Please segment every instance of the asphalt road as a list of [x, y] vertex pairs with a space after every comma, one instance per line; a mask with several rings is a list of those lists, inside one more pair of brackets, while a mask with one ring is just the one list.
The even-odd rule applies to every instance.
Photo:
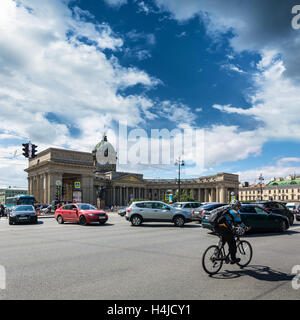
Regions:
[[140, 227], [132, 227], [125, 219], [111, 213], [107, 225], [80, 226], [76, 224], [59, 225], [54, 219], [41, 219], [38, 225], [19, 225], [9, 226], [5, 218], [0, 219], [0, 264], [6, 269], [6, 290], [0, 290], [0, 299], [123, 299], [128, 300], [151, 299], [174, 299], [178, 300], [193, 299], [300, 299], [300, 290], [292, 289], [292, 279], [296, 276], [291, 273], [294, 265], [300, 265], [300, 226], [299, 222], [284, 234], [262, 234], [247, 236], [253, 247], [254, 255], [251, 263], [245, 270], [233, 265], [224, 265], [220, 273], [211, 278], [202, 270], [201, 261], [202, 254], [208, 246], [217, 242], [217, 238], [194, 222], [183, 228], [177, 228], [170, 224], [146, 224]]

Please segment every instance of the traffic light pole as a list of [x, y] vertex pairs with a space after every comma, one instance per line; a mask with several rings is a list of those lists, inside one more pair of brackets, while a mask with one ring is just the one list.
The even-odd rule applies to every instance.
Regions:
[[180, 202], [181, 198], [181, 176], [180, 174], [181, 166], [184, 166], [184, 161], [180, 159], [182, 158], [180, 156], [178, 160], [176, 160], [175, 165], [179, 164], [178, 165], [178, 202]]

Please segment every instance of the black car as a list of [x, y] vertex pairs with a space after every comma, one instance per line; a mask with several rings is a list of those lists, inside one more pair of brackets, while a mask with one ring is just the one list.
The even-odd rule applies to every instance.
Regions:
[[285, 232], [289, 227], [289, 221], [288, 217], [268, 211], [260, 205], [249, 204], [247, 205], [242, 205], [242, 207], [239, 211], [243, 223], [249, 227], [251, 227], [251, 231], [278, 231]]
[[[247, 204], [243, 204], [239, 211], [242, 221], [246, 226], [251, 228], [250, 232], [273, 231], [278, 232], [276, 231], [285, 232], [289, 227], [289, 221], [287, 217], [265, 210], [261, 205]], [[208, 220], [210, 214], [208, 211], [203, 218], [202, 223], [202, 227], [212, 230], [213, 228], [211, 224], [210, 224]]]
[[197, 209], [193, 210], [192, 213], [192, 220], [197, 221], [199, 221], [201, 224], [202, 219], [207, 213], [208, 212], [212, 211], [212, 210], [222, 206], [223, 206], [227, 205], [223, 203], [207, 203]]
[[289, 202], [291, 203], [287, 203], [286, 206], [291, 212], [295, 214], [295, 217], [297, 221], [300, 221], [300, 202]]
[[263, 208], [269, 212], [279, 214], [285, 216], [289, 219], [289, 224], [292, 226], [294, 222], [294, 214], [286, 207], [284, 203], [273, 201], [261, 201], [254, 203], [261, 205]]
[[36, 224], [38, 223], [38, 219], [37, 214], [33, 206], [29, 205], [18, 205], [20, 206], [16, 206], [13, 211], [10, 212], [9, 217], [9, 223], [10, 225], [20, 223], [32, 223]]

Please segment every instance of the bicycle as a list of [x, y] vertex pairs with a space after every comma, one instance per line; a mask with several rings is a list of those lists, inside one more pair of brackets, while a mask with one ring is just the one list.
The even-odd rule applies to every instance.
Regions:
[[[203, 268], [208, 275], [213, 275], [217, 273], [222, 269], [223, 263], [229, 264], [231, 260], [230, 259], [230, 255], [229, 250], [227, 254], [226, 254], [224, 245], [222, 243], [222, 239], [221, 235], [218, 235], [219, 239], [218, 245], [213, 245], [207, 248], [202, 257], [202, 264]], [[240, 240], [240, 236], [244, 234], [245, 231], [235, 230], [235, 235], [234, 235], [237, 247], [236, 257], [241, 259], [236, 264], [242, 268], [246, 267], [250, 262], [252, 258], [253, 252], [251, 244], [245, 240]]]

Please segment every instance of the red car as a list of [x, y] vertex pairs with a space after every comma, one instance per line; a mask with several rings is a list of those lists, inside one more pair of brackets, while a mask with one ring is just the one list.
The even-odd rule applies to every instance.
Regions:
[[84, 225], [95, 222], [102, 224], [105, 224], [108, 219], [108, 217], [106, 213], [89, 204], [82, 204], [74, 203], [72, 204], [67, 204], [61, 207], [55, 211], [55, 218], [59, 224], [63, 224], [65, 222], [76, 222], [82, 225]]

